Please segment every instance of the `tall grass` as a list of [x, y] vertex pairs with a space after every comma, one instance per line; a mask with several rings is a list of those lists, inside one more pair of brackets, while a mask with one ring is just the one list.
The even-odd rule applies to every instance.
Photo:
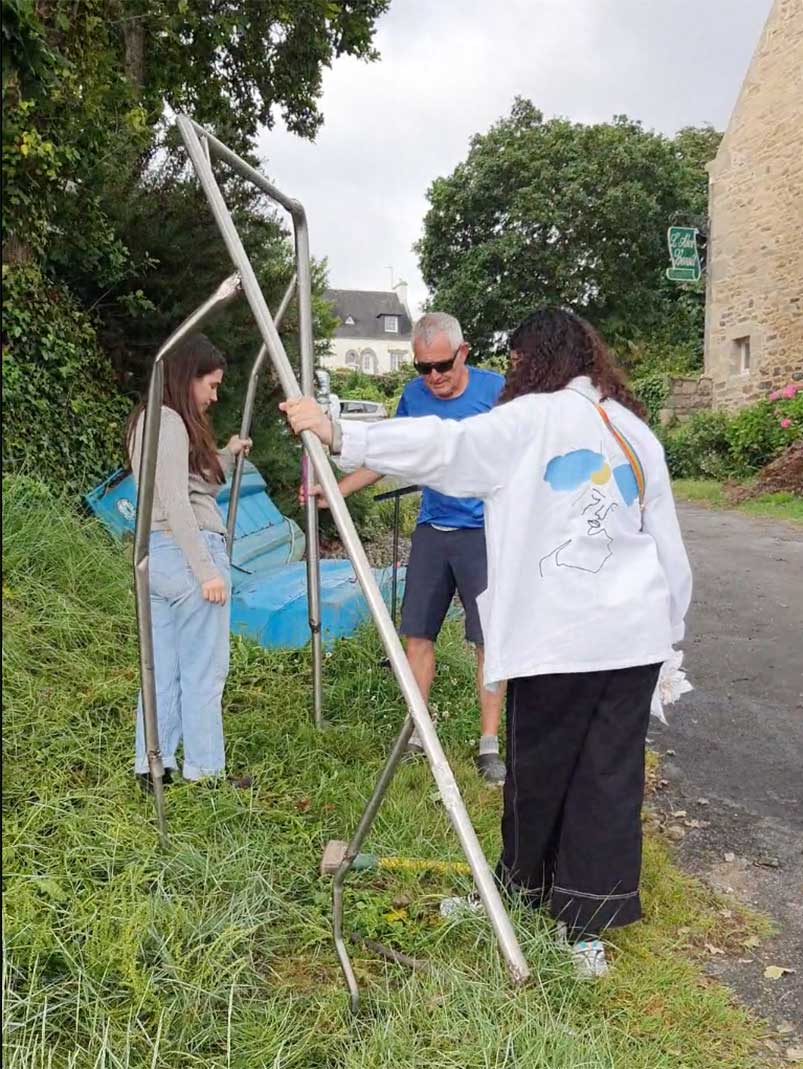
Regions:
[[[620, 936], [612, 980], [594, 987], [575, 983], [542, 918], [517, 912], [514, 919], [535, 978], [526, 990], [511, 990], [484, 919], [440, 920], [438, 898], [468, 889], [465, 881], [422, 875], [364, 874], [349, 881], [348, 926], [431, 961], [431, 970], [410, 974], [356, 948], [356, 968], [366, 996], [360, 1018], [350, 1017], [330, 942], [330, 887], [316, 872], [324, 843], [352, 831], [404, 710], [371, 631], [335, 647], [326, 664], [326, 713], [339, 729], [320, 735], [310, 726], [307, 654], [268, 651], [236, 639], [225, 708], [230, 769], [254, 774], [251, 791], [180, 784], [167, 793], [171, 848], [158, 849], [151, 804], [132, 783], [132, 735], [137, 676], [131, 573], [119, 550], [94, 523], [78, 521], [31, 479], [8, 479], [4, 494], [4, 845], [4, 1062], [9, 1069], [241, 1069], [420, 1069], [705, 1069], [749, 1067], [755, 1028], [717, 986], [703, 986], [684, 946], [743, 937], [745, 921], [736, 910], [725, 923], [713, 897], [674, 871], [658, 844], [649, 844], [645, 876], [648, 923]], [[439, 680], [433, 697], [441, 732], [488, 856], [498, 850], [499, 796], [481, 785], [470, 766], [477, 725], [472, 662], [454, 626], [441, 642]], [[403, 766], [370, 839], [371, 850], [416, 856], [461, 857], [424, 762]]]

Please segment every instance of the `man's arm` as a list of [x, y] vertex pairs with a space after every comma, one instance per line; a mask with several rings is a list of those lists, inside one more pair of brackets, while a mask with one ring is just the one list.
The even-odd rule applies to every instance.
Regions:
[[352, 493], [373, 485], [383, 478], [382, 473], [378, 473], [366, 467], [362, 467], [346, 475], [338, 484], [342, 494], [345, 497]]
[[[345, 475], [338, 483], [339, 488], [344, 498], [355, 492], [359, 491], [373, 485], [382, 479], [383, 475], [365, 467], [361, 467]], [[395, 417], [407, 417], [409, 413], [407, 402], [407, 392], [406, 387], [398, 401]], [[315, 484], [311, 489], [311, 493], [318, 498], [319, 507], [326, 508], [330, 507], [319, 484]], [[331, 411], [327, 414], [333, 422], [337, 422], [340, 412], [340, 403], [338, 398], [338, 410], [336, 414]], [[302, 507], [305, 503], [305, 488], [302, 484], [299, 491], [299, 501]]]
[[[375, 484], [382, 478], [382, 474], [365, 467], [361, 467], [343, 477], [338, 484], [340, 491], [344, 498], [353, 493]], [[311, 488], [311, 492], [318, 500], [319, 507], [328, 509], [329, 505], [320, 485], [316, 484]], [[305, 488], [302, 484], [299, 493], [299, 500], [302, 506], [305, 502]]]

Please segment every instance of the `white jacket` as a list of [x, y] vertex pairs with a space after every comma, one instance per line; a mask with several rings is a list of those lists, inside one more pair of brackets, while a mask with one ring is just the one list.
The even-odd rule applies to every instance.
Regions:
[[684, 635], [684, 620], [691, 597], [691, 572], [681, 535], [662, 447], [648, 427], [625, 407], [609, 400], [603, 404], [613, 424], [634, 448], [644, 470], [646, 487], [642, 514], [632, 470], [619, 444], [591, 402], [600, 397], [589, 378], [580, 377], [558, 393], [525, 395], [485, 413], [456, 422], [435, 417], [399, 418], [379, 423], [343, 422], [340, 465], [348, 471], [363, 466], [384, 474], [401, 476], [452, 496], [484, 499], [489, 585], [478, 601], [485, 643], [485, 684], [525, 676], [606, 670], [663, 662]]

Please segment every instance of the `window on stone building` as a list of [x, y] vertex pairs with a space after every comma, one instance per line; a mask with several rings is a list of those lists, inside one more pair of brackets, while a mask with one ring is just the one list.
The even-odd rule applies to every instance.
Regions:
[[358, 367], [359, 363], [359, 355], [357, 351], [352, 349], [347, 351], [345, 358], [345, 360], [347, 367]]
[[399, 333], [399, 323], [398, 316], [394, 315], [384, 315], [384, 330], [388, 333]]
[[749, 374], [751, 365], [751, 353], [750, 336], [745, 336], [734, 340], [734, 345], [736, 361], [736, 366], [740, 374]]

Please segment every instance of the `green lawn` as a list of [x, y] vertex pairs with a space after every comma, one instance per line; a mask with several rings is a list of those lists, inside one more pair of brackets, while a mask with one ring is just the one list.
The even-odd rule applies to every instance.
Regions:
[[786, 492], [762, 495], [735, 506], [730, 505], [722, 483], [715, 480], [691, 479], [682, 479], [673, 481], [673, 489], [678, 500], [700, 503], [717, 508], [734, 508], [738, 511], [766, 518], [773, 518], [803, 524], [803, 496]]
[[[351, 833], [404, 711], [371, 630], [338, 646], [326, 659], [326, 714], [342, 729], [319, 735], [310, 726], [307, 652], [269, 652], [243, 640], [234, 641], [226, 727], [231, 770], [253, 772], [253, 790], [178, 785], [167, 793], [171, 849], [157, 849], [152, 809], [131, 781], [132, 713], [138, 676], [130, 575], [121, 553], [94, 524], [79, 522], [23, 480], [7, 480], [4, 503], [4, 899], [4, 1061], [7, 1069], [381, 1069], [744, 1069], [765, 1064], [755, 1046], [763, 1028], [732, 1002], [727, 990], [703, 978], [699, 964], [707, 943], [737, 954], [742, 942], [765, 926], [677, 871], [659, 839], [647, 841], [644, 882], [647, 919], [615, 939], [612, 977], [594, 986], [575, 982], [543, 919], [520, 911], [513, 917], [535, 978], [524, 991], [510, 988], [485, 919], [440, 920], [438, 898], [469, 889], [466, 880], [420, 874], [366, 873], [349, 881], [347, 926], [433, 963], [430, 972], [412, 974], [359, 949], [354, 952], [365, 1003], [358, 1019], [351, 1018], [330, 943], [330, 886], [317, 875], [323, 844]], [[433, 698], [444, 743], [490, 859], [498, 850], [499, 793], [481, 786], [470, 763], [477, 727], [472, 664], [456, 625], [450, 625], [440, 647], [441, 669]], [[403, 765], [367, 845], [377, 853], [459, 859], [460, 853], [424, 762]]]

